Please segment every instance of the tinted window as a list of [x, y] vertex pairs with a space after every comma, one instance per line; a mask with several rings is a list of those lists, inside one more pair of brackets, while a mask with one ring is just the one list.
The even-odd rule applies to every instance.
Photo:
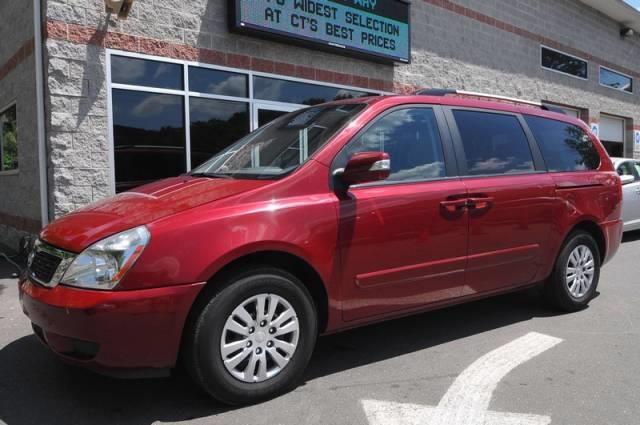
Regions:
[[386, 181], [406, 181], [441, 178], [445, 176], [444, 158], [440, 136], [435, 115], [431, 108], [413, 108], [399, 110], [389, 113], [377, 121], [363, 133], [347, 145], [340, 154], [336, 162], [336, 168], [343, 168], [354, 153], [373, 151], [382, 151], [389, 154], [391, 161], [391, 175]]
[[588, 135], [579, 127], [559, 121], [530, 116], [526, 116], [525, 118], [536, 139], [541, 150], [548, 170], [554, 172], [585, 170], [597, 169], [600, 164], [600, 158]]
[[575, 57], [559, 52], [543, 47], [542, 50], [542, 66], [546, 68], [585, 79], [588, 79], [588, 63], [585, 61]]
[[111, 75], [113, 83], [127, 84], [170, 89], [183, 90], [183, 69], [182, 65], [128, 57], [114, 56], [111, 57]]
[[249, 133], [249, 108], [247, 103], [197, 98], [191, 97], [190, 104], [191, 166], [195, 167], [201, 164], [215, 154], [226, 148]]
[[185, 151], [184, 110], [183, 97], [170, 95], [128, 91], [115, 89], [113, 94], [114, 147], [115, 155], [116, 191], [120, 192], [151, 181], [184, 173], [186, 168]]
[[16, 109], [16, 105], [14, 105], [0, 113], [0, 171], [18, 170], [18, 151], [17, 132]]
[[195, 67], [189, 67], [189, 90], [196, 92], [237, 97], [248, 97], [248, 78], [246, 75], [212, 69]]
[[600, 70], [600, 83], [606, 86], [631, 93], [633, 92], [633, 79], [624, 75], [615, 72], [601, 67]]
[[466, 159], [467, 175], [480, 175], [511, 174], [535, 171], [529, 144], [523, 129], [519, 121], [515, 116], [473, 111], [459, 111], [453, 111], [461, 137]]
[[372, 96], [373, 94], [364, 92], [351, 90], [292, 81], [261, 77], [254, 77], [254, 97], [257, 99], [269, 100], [290, 103], [310, 105], [315, 105], [334, 100], [339, 100]]
[[640, 176], [640, 162], [638, 162], [634, 163], [634, 164], [636, 171], [637, 175]]

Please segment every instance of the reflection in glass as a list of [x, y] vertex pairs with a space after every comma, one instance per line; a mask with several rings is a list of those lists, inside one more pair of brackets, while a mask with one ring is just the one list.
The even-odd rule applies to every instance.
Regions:
[[13, 105], [1, 113], [0, 114], [0, 171], [18, 170], [18, 156], [17, 133], [16, 110], [16, 105]]
[[282, 116], [287, 114], [289, 112], [274, 110], [262, 109], [258, 109], [258, 127], [261, 127]]
[[195, 92], [237, 97], [248, 97], [248, 78], [246, 75], [213, 69], [189, 66], [189, 89]]
[[549, 171], [556, 172], [587, 170], [593, 170], [598, 168], [600, 164], [600, 158], [598, 152], [587, 134], [579, 127], [559, 121], [533, 116], [524, 116], [538, 143]]
[[214, 155], [248, 134], [250, 130], [249, 121], [249, 108], [248, 103], [190, 97], [191, 166], [195, 168]]
[[633, 92], [633, 79], [626, 76], [601, 67], [600, 70], [600, 83], [606, 86], [631, 93]]
[[453, 112], [459, 129], [467, 162], [467, 175], [489, 175], [521, 173], [534, 171], [533, 159], [526, 135], [516, 116], [482, 112], [457, 110]]
[[408, 108], [389, 113], [377, 121], [342, 151], [336, 162], [336, 168], [343, 168], [353, 155], [360, 152], [381, 151], [389, 154], [391, 162], [391, 174], [387, 181], [404, 181], [437, 179], [445, 176], [444, 157], [442, 145], [435, 115], [431, 108]]
[[183, 90], [183, 70], [182, 65], [143, 59], [112, 55], [111, 60], [111, 72], [112, 82], [116, 83], [170, 89]]
[[258, 99], [308, 105], [315, 105], [334, 100], [338, 100], [374, 96], [375, 94], [365, 92], [298, 82], [262, 77], [254, 77], [254, 97]]
[[182, 96], [137, 92], [113, 89], [113, 97], [114, 147], [115, 155], [116, 192], [121, 192], [151, 181], [184, 173], [186, 167], [185, 152], [184, 103]]
[[588, 66], [587, 62], [569, 55], [542, 47], [542, 66], [554, 70], [581, 78], [586, 79], [588, 78]]

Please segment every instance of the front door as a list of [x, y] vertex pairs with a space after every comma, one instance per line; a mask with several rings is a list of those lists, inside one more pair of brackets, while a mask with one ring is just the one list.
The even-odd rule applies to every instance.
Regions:
[[[450, 168], [454, 160], [450, 145], [443, 145], [442, 138], [449, 138], [441, 111], [436, 108], [415, 106], [395, 109], [379, 118], [347, 145], [334, 161], [333, 169], [343, 168], [354, 153], [368, 151], [384, 151], [390, 155], [392, 173], [386, 182], [352, 187], [339, 201], [339, 248], [342, 268], [343, 316], [346, 321], [350, 321], [419, 308], [425, 305], [459, 296], [463, 285], [467, 245], [467, 216], [462, 206], [466, 196], [464, 184], [451, 175], [456, 172]], [[437, 114], [442, 116], [440, 121], [436, 119]]]
[[542, 265], [542, 257], [549, 240], [553, 219], [555, 184], [547, 173], [539, 151], [532, 138], [527, 136], [524, 121], [516, 114], [467, 109], [452, 109], [447, 111], [454, 138], [462, 180], [468, 193], [469, 235], [467, 274], [464, 295], [503, 290], [510, 287], [532, 283]]

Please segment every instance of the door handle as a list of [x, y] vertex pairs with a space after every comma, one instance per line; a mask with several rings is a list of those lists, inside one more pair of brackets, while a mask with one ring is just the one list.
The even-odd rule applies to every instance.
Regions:
[[493, 204], [495, 198], [489, 197], [470, 197], [467, 202], [467, 207], [470, 209], [474, 209], [478, 210], [487, 209]]
[[462, 210], [467, 207], [467, 199], [465, 198], [461, 198], [463, 199], [458, 199], [443, 201], [440, 204], [447, 212], [454, 213], [458, 212]]

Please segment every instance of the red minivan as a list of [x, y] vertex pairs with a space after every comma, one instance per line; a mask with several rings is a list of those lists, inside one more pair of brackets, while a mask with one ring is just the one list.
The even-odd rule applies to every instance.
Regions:
[[538, 285], [553, 306], [570, 312], [585, 307], [596, 292], [600, 267], [617, 252], [621, 239], [621, 183], [602, 145], [583, 122], [539, 106], [502, 98], [498, 101], [453, 91], [424, 91], [414, 95], [354, 99], [315, 106], [285, 115], [243, 138], [186, 175], [155, 182], [88, 206], [53, 222], [42, 231], [19, 283], [22, 306], [40, 340], [62, 358], [101, 372], [125, 376], [163, 375], [181, 360], [196, 382], [213, 397], [228, 404], [251, 403], [284, 393], [300, 382], [319, 335]]

